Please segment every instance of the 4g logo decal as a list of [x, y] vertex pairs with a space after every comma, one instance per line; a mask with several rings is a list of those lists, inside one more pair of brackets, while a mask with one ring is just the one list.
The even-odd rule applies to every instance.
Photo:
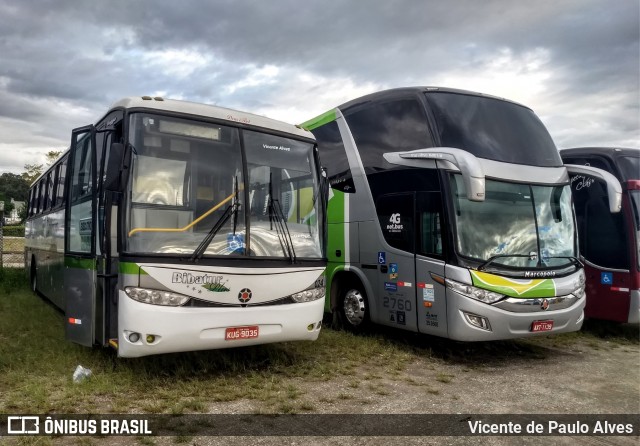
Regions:
[[403, 229], [403, 224], [401, 224], [401, 214], [399, 213], [392, 213], [389, 219], [389, 223], [386, 227], [387, 230], [392, 233], [397, 233], [402, 231]]

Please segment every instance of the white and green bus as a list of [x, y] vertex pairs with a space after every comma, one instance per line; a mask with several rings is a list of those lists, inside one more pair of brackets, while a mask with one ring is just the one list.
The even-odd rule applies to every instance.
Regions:
[[324, 301], [325, 235], [324, 198], [316, 145], [311, 132], [275, 120], [224, 108], [159, 98], [136, 97], [119, 100], [98, 123], [73, 130], [70, 149], [31, 185], [26, 233], [25, 259], [33, 290], [46, 297], [64, 312], [67, 339], [86, 346], [116, 346], [120, 357], [135, 357], [163, 353], [242, 346], [292, 340], [316, 340], [320, 332]]
[[[465, 91], [441, 88], [419, 87], [382, 91], [351, 101], [300, 125], [314, 133], [331, 188], [328, 201], [327, 308], [354, 331], [373, 323], [464, 341], [494, 340], [579, 330], [583, 321], [585, 277], [579, 258], [569, 175], [547, 130], [531, 109], [507, 100]], [[593, 175], [608, 182], [612, 212], [620, 209], [620, 186], [607, 172], [577, 167], [584, 174]]]

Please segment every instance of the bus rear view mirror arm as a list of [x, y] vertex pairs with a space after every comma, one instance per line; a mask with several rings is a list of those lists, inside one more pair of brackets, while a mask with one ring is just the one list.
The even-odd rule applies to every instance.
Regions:
[[485, 197], [485, 176], [481, 165], [477, 157], [467, 151], [459, 149], [446, 147], [434, 147], [405, 152], [395, 152], [385, 153], [383, 156], [386, 161], [392, 164], [408, 166], [420, 167], [424, 160], [439, 161], [437, 160], [447, 161], [458, 167], [461, 173], [465, 187], [467, 199], [471, 201], [484, 201]]
[[622, 188], [620, 183], [615, 176], [608, 172], [601, 169], [589, 166], [576, 165], [566, 164], [565, 166], [570, 174], [583, 175], [596, 178], [605, 182], [606, 186], [609, 203], [609, 209], [611, 213], [617, 213], [621, 211], [622, 199]]

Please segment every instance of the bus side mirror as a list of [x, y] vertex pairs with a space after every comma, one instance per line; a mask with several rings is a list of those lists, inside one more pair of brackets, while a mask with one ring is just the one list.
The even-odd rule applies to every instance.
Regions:
[[471, 201], [481, 202], [485, 200], [485, 175], [482, 167], [477, 157], [467, 151], [455, 148], [445, 147], [433, 147], [406, 152], [391, 152], [383, 154], [384, 159], [392, 164], [428, 168], [438, 168], [438, 161], [445, 161], [458, 168], [462, 176], [467, 199]]
[[123, 190], [124, 186], [122, 183], [122, 174], [128, 167], [129, 163], [125, 163], [125, 146], [120, 143], [112, 143], [110, 149], [108, 163], [106, 167], [105, 180], [104, 186], [106, 190], [119, 192]]
[[620, 183], [616, 177], [610, 173], [604, 170], [590, 166], [586, 166], [566, 164], [565, 166], [567, 169], [568, 173], [576, 175], [584, 175], [596, 178], [605, 182], [609, 204], [609, 209], [611, 213], [617, 213], [621, 211], [622, 201], [622, 188]]

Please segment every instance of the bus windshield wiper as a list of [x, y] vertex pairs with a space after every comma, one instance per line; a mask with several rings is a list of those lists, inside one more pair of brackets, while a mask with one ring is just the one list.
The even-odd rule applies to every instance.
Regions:
[[491, 257], [486, 261], [477, 267], [478, 272], [479, 271], [483, 271], [484, 270], [492, 263], [496, 260], [500, 258], [508, 258], [512, 257], [525, 258], [530, 258], [531, 256], [532, 255], [522, 254], [502, 254], [500, 255], [495, 255]]
[[543, 258], [542, 261], [545, 262], [547, 261], [544, 259], [566, 259], [571, 260], [571, 264], [575, 266], [584, 267], [583, 263], [576, 257], [574, 256], [548, 256], [550, 257]]
[[237, 178], [236, 176], [235, 185], [235, 193], [233, 203], [226, 208], [224, 212], [212, 227], [206, 236], [194, 251], [190, 258], [191, 261], [195, 261], [202, 257], [202, 256], [214, 238], [215, 236], [232, 215], [234, 217], [233, 222], [233, 232], [235, 235], [237, 223], [237, 214], [240, 207], [237, 198], [238, 191], [237, 182]]
[[273, 199], [272, 174], [270, 172], [269, 189], [269, 218], [271, 229], [273, 229], [275, 222], [275, 227], [278, 239], [284, 251], [290, 259], [292, 264], [296, 262], [296, 256], [292, 239], [282, 210], [278, 199]]

